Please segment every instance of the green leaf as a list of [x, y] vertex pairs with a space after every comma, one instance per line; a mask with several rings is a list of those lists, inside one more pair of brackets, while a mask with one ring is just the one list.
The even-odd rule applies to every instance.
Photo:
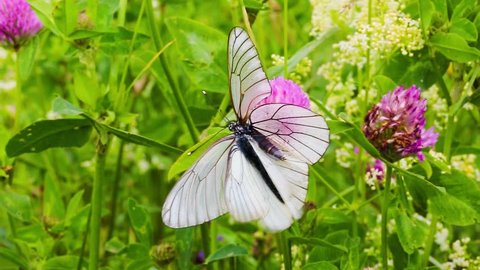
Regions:
[[37, 15], [41, 21], [43, 25], [56, 35], [59, 36], [63, 37], [63, 33], [60, 31], [53, 18], [54, 11], [55, 7], [55, 4], [47, 1], [39, 0], [32, 0], [28, 2], [34, 10], [35, 10]]
[[0, 206], [7, 210], [10, 215], [22, 221], [27, 222], [31, 220], [32, 216], [32, 210], [31, 201], [29, 196], [9, 191], [0, 190]]
[[65, 255], [63, 256], [57, 256], [47, 260], [44, 264], [42, 268], [42, 269], [49, 270], [59, 270], [66, 269], [64, 270], [76, 269], [78, 264], [79, 258], [78, 256], [69, 255]]
[[294, 236], [287, 239], [293, 244], [306, 244], [316, 246], [320, 246], [332, 249], [343, 252], [348, 252], [348, 249], [344, 246], [333, 244], [325, 240], [317, 238], [311, 237], [305, 238], [307, 237], [300, 237]]
[[183, 228], [175, 230], [175, 250], [177, 255], [176, 257], [176, 261], [179, 269], [184, 270], [193, 269], [191, 258], [193, 248], [194, 238], [194, 228], [190, 227], [191, 228]]
[[21, 255], [18, 254], [14, 251], [5, 247], [0, 247], [0, 258], [3, 258], [12, 263], [18, 266], [22, 269], [29, 269], [29, 265], [28, 261], [24, 259]]
[[140, 259], [134, 260], [127, 264], [126, 270], [153, 270], [158, 269], [153, 261], [149, 258], [144, 258]]
[[395, 216], [396, 227], [400, 243], [403, 249], [406, 253], [411, 254], [416, 250], [421, 247], [422, 247], [426, 239], [427, 233], [427, 227], [422, 225], [417, 221], [411, 219], [403, 210], [397, 210]]
[[214, 252], [209, 256], [206, 258], [205, 263], [208, 264], [212, 262], [228, 258], [242, 256], [248, 255], [248, 250], [244, 247], [240, 245], [236, 244], [227, 244]]
[[207, 150], [209, 146], [220, 138], [224, 137], [231, 133], [227, 129], [221, 128], [213, 128], [207, 131], [210, 135], [203, 140], [191, 147], [182, 154], [172, 165], [168, 173], [168, 179], [171, 179], [182, 172], [186, 170]]
[[419, 7], [420, 19], [423, 29], [422, 29], [426, 34], [430, 26], [434, 12], [435, 12], [435, 8], [431, 0], [419, 0]]
[[82, 209], [81, 204], [82, 206], [82, 199], [84, 191], [85, 190], [80, 190], [71, 198], [67, 206], [67, 208], [65, 216], [65, 220], [68, 221], [75, 217]]
[[476, 0], [463, 0], [456, 3], [452, 5], [454, 5], [453, 12], [451, 17], [451, 21], [454, 21], [459, 19], [463, 17], [467, 17], [471, 12], [475, 10], [473, 7], [475, 7], [477, 3], [476, 4]]
[[119, 237], [113, 237], [112, 239], [108, 240], [106, 244], [105, 245], [105, 250], [111, 253], [116, 254], [120, 253], [121, 252], [127, 248], [127, 246], [122, 241], [117, 238]]
[[394, 269], [397, 270], [405, 270], [410, 268], [407, 268], [409, 257], [409, 255], [404, 251], [399, 239], [398, 235], [397, 233], [393, 233], [387, 238], [389, 250], [391, 251], [393, 259]]
[[18, 53], [18, 63], [19, 67], [18, 71], [19, 71], [20, 78], [22, 81], [26, 81], [30, 75], [32, 71], [34, 64], [36, 52], [39, 44], [38, 37], [35, 37], [31, 39], [30, 40], [26, 46], [21, 47]]
[[52, 102], [52, 109], [53, 111], [62, 115], [79, 115], [84, 113], [81, 109], [72, 104], [66, 100], [60, 97], [56, 97]]
[[[462, 200], [454, 196], [451, 191], [447, 194], [445, 187], [438, 186], [428, 181], [420, 181], [410, 175], [405, 174], [404, 177], [407, 187], [415, 202], [425, 208], [427, 208], [427, 200], [428, 202], [428, 209], [432, 214], [437, 216], [445, 222], [450, 224], [462, 226], [473, 224], [479, 220], [480, 218], [478, 211], [478, 201], [475, 205], [466, 200]], [[439, 172], [434, 172], [431, 180], [439, 183], [443, 180], [439, 180]], [[451, 177], [451, 175], [447, 175], [446, 177]]]
[[449, 31], [453, 33], [457, 34], [462, 37], [467, 41], [476, 41], [478, 37], [478, 33], [474, 23], [469, 20], [465, 18], [459, 18], [459, 19], [452, 21], [452, 24]]
[[55, 147], [81, 147], [88, 141], [92, 127], [91, 121], [86, 119], [59, 119], [55, 120], [44, 120], [35, 122], [22, 130], [8, 141], [6, 148], [7, 155], [10, 157], [14, 157], [26, 153], [40, 152], [47, 149]]
[[353, 127], [348, 123], [342, 121], [334, 120], [327, 120], [327, 126], [329, 127], [331, 134], [337, 134], [344, 133], [353, 129]]
[[477, 49], [469, 46], [464, 38], [458, 35], [453, 33], [436, 33], [430, 40], [430, 42], [434, 48], [435, 48], [448, 58], [451, 60], [463, 63], [476, 60], [480, 58], [480, 51]]
[[354, 141], [368, 152], [372, 157], [376, 158], [380, 158], [380, 154], [378, 150], [372, 145], [364, 135], [360, 128], [354, 124], [347, 121], [345, 115], [340, 114], [340, 117], [346, 122], [344, 123], [348, 125], [352, 128], [350, 129], [345, 131], [344, 134], [348, 137]]
[[101, 123], [96, 123], [110, 133], [123, 140], [127, 142], [149, 147], [154, 147], [168, 153], [181, 153], [182, 151], [181, 149], [165, 144], [158, 142], [143, 136], [130, 133]]
[[128, 258], [130, 258], [132, 260], [136, 260], [142, 258], [149, 258], [149, 248], [147, 248], [144, 244], [136, 243], [132, 243], [127, 246], [127, 252]]
[[182, 63], [188, 76], [198, 89], [214, 92], [225, 93], [228, 89], [226, 57], [227, 38], [225, 33], [193, 20], [182, 18], [170, 18], [165, 20], [170, 32], [175, 37], [179, 55]]
[[74, 72], [73, 78], [74, 84], [74, 89], [76, 97], [93, 108], [96, 108], [96, 103], [99, 98], [102, 94], [100, 90], [99, 86], [97, 82], [97, 78], [95, 74], [88, 70], [83, 68], [77, 68]]
[[47, 174], [44, 179], [44, 185], [43, 208], [43, 214], [45, 218], [48, 218], [57, 223], [61, 220], [63, 220], [65, 216], [65, 208], [59, 187], [54, 182], [52, 178]]
[[152, 245], [153, 235], [153, 229], [150, 217], [150, 215], [147, 210], [143, 206], [138, 204], [134, 199], [130, 198], [128, 200], [128, 213], [131, 225], [134, 230], [138, 240], [147, 247], [149, 247]]
[[325, 270], [338, 270], [338, 268], [333, 264], [329, 262], [325, 261], [317, 261], [319, 262], [308, 263], [304, 265], [301, 269], [304, 270], [316, 270], [320, 269]]
[[378, 75], [374, 77], [375, 84], [376, 84], [380, 92], [377, 94], [381, 95], [385, 94], [390, 91], [394, 90], [398, 85], [398, 84], [394, 82], [391, 78], [383, 75]]
[[[316, 50], [320, 46], [330, 41], [329, 40], [340, 30], [336, 28], [332, 28], [327, 32], [320, 37], [306, 44], [301, 48], [293, 55], [288, 59], [288, 72], [292, 72], [297, 65], [302, 59], [306, 57], [312, 52]], [[283, 75], [283, 71], [284, 67], [283, 66], [273, 66], [269, 68], [266, 72], [269, 78], [271, 78]]]

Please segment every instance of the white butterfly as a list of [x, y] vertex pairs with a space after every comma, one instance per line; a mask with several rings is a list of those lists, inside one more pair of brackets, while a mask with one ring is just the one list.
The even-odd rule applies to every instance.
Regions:
[[256, 48], [245, 31], [237, 27], [230, 31], [228, 43], [228, 64], [232, 104], [238, 120], [229, 124], [229, 129], [234, 133], [215, 142], [178, 181], [167, 197], [162, 210], [162, 217], [165, 224], [173, 228], [188, 227], [204, 223], [229, 212], [234, 219], [241, 222], [259, 220], [268, 231], [284, 230], [292, 224], [293, 220], [301, 217], [308, 184], [308, 165], [317, 162], [327, 149], [329, 142], [329, 130], [323, 117], [305, 108], [290, 104], [267, 104], [256, 107], [259, 102], [271, 94], [271, 87], [260, 62]]

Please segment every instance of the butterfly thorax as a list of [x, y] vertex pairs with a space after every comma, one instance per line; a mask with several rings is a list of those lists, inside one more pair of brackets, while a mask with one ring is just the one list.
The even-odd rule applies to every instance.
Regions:
[[229, 130], [233, 132], [236, 136], [245, 135], [250, 135], [252, 132], [252, 126], [249, 124], [243, 124], [237, 121], [233, 121], [235, 122], [230, 122], [228, 125]]

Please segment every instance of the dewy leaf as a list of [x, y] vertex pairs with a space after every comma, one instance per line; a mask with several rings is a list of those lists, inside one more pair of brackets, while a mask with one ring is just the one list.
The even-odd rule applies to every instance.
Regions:
[[448, 58], [451, 60], [463, 63], [476, 60], [480, 58], [480, 50], [469, 46], [464, 38], [454, 33], [437, 33], [430, 39], [431, 45], [435, 48]]
[[128, 212], [130, 223], [133, 228], [138, 239], [140, 243], [144, 244], [146, 247], [150, 247], [152, 245], [153, 235], [153, 230], [150, 215], [147, 210], [143, 206], [138, 204], [134, 199], [130, 198], [128, 200]]
[[55, 120], [43, 120], [36, 122], [25, 128], [9, 140], [6, 146], [6, 152], [9, 157], [14, 157], [26, 153], [40, 152], [47, 149], [55, 147], [78, 147], [82, 146], [88, 141], [92, 128], [92, 124], [90, 120], [86, 119], [59, 119]]
[[228, 90], [227, 69], [226, 46], [227, 38], [225, 33], [193, 20], [182, 18], [165, 19], [170, 32], [175, 37], [179, 55], [187, 74], [190, 78], [197, 88], [208, 91], [223, 93]]
[[244, 247], [236, 244], [229, 244], [220, 248], [216, 251], [206, 258], [205, 263], [208, 264], [212, 262], [232, 257], [244, 256], [248, 254], [248, 250]]
[[83, 113], [84, 113], [81, 109], [75, 106], [66, 100], [60, 97], [56, 97], [52, 102], [52, 111], [63, 115], [79, 115]]

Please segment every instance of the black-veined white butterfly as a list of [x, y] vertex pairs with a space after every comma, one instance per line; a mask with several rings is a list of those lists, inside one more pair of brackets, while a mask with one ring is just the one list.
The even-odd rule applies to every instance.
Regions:
[[290, 104], [268, 104], [257, 106], [258, 102], [271, 95], [271, 88], [258, 56], [257, 50], [247, 34], [243, 29], [236, 27], [230, 31], [228, 43], [228, 66], [231, 100], [238, 121], [229, 123], [228, 128], [234, 133], [215, 142], [178, 181], [167, 197], [162, 210], [162, 217], [165, 224], [170, 227], [177, 228], [193, 226], [209, 221], [229, 212], [234, 219], [241, 222], [259, 220], [268, 231], [277, 231], [288, 228], [294, 220], [301, 217], [308, 184], [308, 165], [317, 162], [327, 149], [329, 142], [329, 130], [323, 117], [305, 108]]

